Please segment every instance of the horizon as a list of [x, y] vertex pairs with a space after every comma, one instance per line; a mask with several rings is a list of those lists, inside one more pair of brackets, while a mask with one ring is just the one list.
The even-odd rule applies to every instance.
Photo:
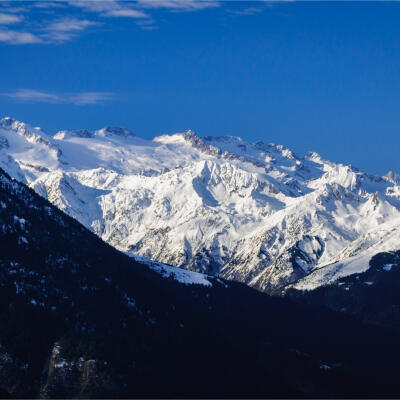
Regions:
[[[200, 136], [195, 130], [189, 129], [181, 131], [177, 131], [168, 133], [161, 133], [152, 137], [145, 138], [139, 135], [129, 127], [123, 126], [113, 126], [107, 125], [91, 129], [81, 128], [76, 130], [86, 130], [92, 133], [105, 128], [122, 128], [130, 130], [133, 134], [133, 136], [143, 140], [153, 141], [156, 139], [166, 135], [169, 136], [189, 132], [193, 132], [197, 136], [204, 139], [208, 136], [213, 138], [224, 137], [242, 140], [250, 144], [254, 144], [261, 141], [263, 144], [272, 145], [277, 147], [282, 146], [292, 152], [296, 158], [304, 159], [308, 153], [314, 153], [321, 157], [322, 160], [334, 163], [340, 165], [348, 166], [365, 173], [381, 177], [387, 177], [390, 173], [398, 174], [397, 171], [389, 170], [384, 174], [381, 175], [370, 172], [350, 163], [343, 163], [324, 157], [324, 154], [311, 150], [309, 150], [304, 153], [297, 153], [290, 148], [280, 143], [270, 142], [265, 142], [261, 140], [247, 141], [242, 136], [224, 135], [216, 136], [212, 135]], [[53, 137], [58, 133], [69, 130], [62, 128], [53, 132], [48, 132], [40, 126], [34, 126], [27, 121], [18, 120], [10, 116], [5, 116], [0, 118], [0, 121], [9, 118], [15, 121], [23, 123], [35, 129], [40, 129], [43, 133]]]

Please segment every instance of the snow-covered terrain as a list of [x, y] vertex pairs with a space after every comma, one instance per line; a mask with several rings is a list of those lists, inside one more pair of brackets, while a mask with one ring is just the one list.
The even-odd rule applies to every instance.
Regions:
[[328, 161], [311, 152], [301, 158], [282, 146], [260, 142], [249, 143], [237, 137], [199, 137], [192, 131], [156, 137], [152, 141], [140, 139], [126, 128], [105, 128], [95, 131], [61, 131], [54, 136], [8, 117], [0, 121], [0, 166], [12, 176], [27, 184], [44, 197], [92, 230], [106, 241], [122, 251], [190, 270], [240, 281], [270, 293], [289, 285], [304, 289], [314, 288], [343, 276], [368, 269], [368, 260], [377, 252], [400, 249], [400, 180], [395, 173], [379, 178], [352, 167]]
[[179, 268], [178, 268], [157, 262], [144, 257], [142, 257], [128, 253], [127, 255], [131, 256], [134, 259], [142, 264], [146, 265], [151, 269], [159, 274], [165, 278], [170, 278], [179, 282], [186, 285], [195, 285], [212, 286], [212, 282], [209, 280], [214, 278], [204, 274]]

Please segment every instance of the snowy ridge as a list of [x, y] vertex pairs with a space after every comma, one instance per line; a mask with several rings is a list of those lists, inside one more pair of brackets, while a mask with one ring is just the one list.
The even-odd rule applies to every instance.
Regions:
[[105, 128], [92, 132], [86, 130], [62, 131], [52, 136], [21, 122], [6, 118], [0, 121], [0, 166], [13, 177], [27, 184], [37, 192], [121, 251], [185, 269], [243, 282], [264, 291], [275, 292], [292, 285], [299, 288], [313, 288], [338, 278], [367, 268], [370, 257], [378, 251], [400, 249], [400, 188], [398, 176], [395, 172], [379, 178], [352, 167], [332, 162], [311, 151], [302, 158], [283, 146], [261, 142], [249, 143], [238, 137], [199, 137], [192, 131], [159, 136], [151, 140], [141, 139], [125, 128]]
[[317, 269], [291, 286], [300, 290], [311, 290], [316, 288], [321, 285], [325, 285], [333, 282], [342, 277], [365, 272], [369, 267], [369, 260], [376, 254], [382, 252], [389, 252], [399, 248], [400, 228], [400, 219], [398, 219], [384, 224], [377, 229], [368, 232], [345, 248], [336, 258], [338, 260], [344, 260], [334, 262], [318, 269]]

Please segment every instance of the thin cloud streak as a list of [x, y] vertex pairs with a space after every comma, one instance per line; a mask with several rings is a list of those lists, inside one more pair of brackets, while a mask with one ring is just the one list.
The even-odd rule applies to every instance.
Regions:
[[55, 95], [43, 92], [27, 89], [20, 89], [13, 93], [4, 93], [3, 96], [7, 96], [16, 100], [24, 102], [38, 102], [53, 103], [57, 103], [61, 102], [61, 98]]
[[90, 26], [98, 25], [99, 23], [87, 20], [81, 20], [72, 18], [66, 19], [57, 20], [50, 24], [46, 29], [51, 32], [62, 32], [81, 31], [85, 29]]
[[102, 103], [109, 101], [115, 100], [115, 97], [113, 93], [107, 92], [86, 92], [75, 95], [74, 95], [69, 98], [70, 102], [76, 105], [90, 105]]
[[85, 30], [90, 27], [100, 25], [100, 23], [92, 21], [86, 20], [81, 20], [73, 18], [65, 18], [53, 22], [45, 28], [46, 32], [47, 33], [42, 36], [51, 43], [59, 43], [64, 42], [70, 40], [75, 37], [77, 33]]
[[64, 18], [63, 19], [59, 19], [52, 22], [48, 25], [42, 29], [46, 32], [40, 36], [49, 44], [54, 43], [62, 43], [70, 40], [77, 36], [77, 34], [91, 27], [102, 25], [101, 23], [87, 20], [88, 19]]
[[0, 30], [0, 42], [14, 45], [33, 44], [43, 43], [42, 39], [36, 35], [32, 33], [28, 32], [13, 31], [7, 30]]
[[2, 93], [1, 96], [5, 96], [15, 101], [21, 102], [32, 103], [68, 104], [72, 104], [80, 106], [100, 104], [109, 101], [115, 100], [115, 94], [110, 92], [86, 92], [58, 95], [51, 93], [29, 89], [19, 89], [12, 93]]
[[10, 6], [5, 7], [4, 6], [0, 1], [0, 5], [4, 7], [0, 10], [3, 12], [10, 13], [18, 13], [30, 11], [28, 7], [8, 7]]
[[248, 15], [254, 15], [263, 12], [264, 10], [260, 8], [254, 7], [249, 7], [247, 8], [235, 10], [233, 9], [229, 9], [226, 11], [230, 14], [239, 16]]
[[144, 12], [133, 7], [131, 5], [137, 3], [128, 3], [128, 6], [122, 2], [118, 2], [114, 0], [102, 1], [93, 1], [91, 2], [83, 0], [76, 0], [68, 2], [72, 6], [79, 7], [88, 11], [94, 12], [99, 14], [104, 17], [116, 17], [139, 18], [150, 18], [150, 16]]
[[208, 8], [215, 8], [220, 6], [220, 2], [215, 0], [216, 1], [203, 0], [205, 1], [191, 0], [137, 0], [136, 4], [138, 7], [151, 9], [151, 8], [155, 9], [159, 8], [167, 9], [173, 11], [196, 11]]
[[112, 10], [107, 13], [106, 16], [113, 17], [119, 17], [138, 18], [149, 18], [149, 16], [143, 12], [138, 10], [126, 8], [122, 9]]
[[22, 21], [23, 20], [23, 16], [10, 14], [0, 13], [0, 25], [6, 25], [18, 23]]
[[32, 5], [33, 8], [45, 9], [50, 8], [65, 8], [68, 6], [65, 4], [60, 2], [46, 1], [39, 1], [41, 2], [37, 2]]

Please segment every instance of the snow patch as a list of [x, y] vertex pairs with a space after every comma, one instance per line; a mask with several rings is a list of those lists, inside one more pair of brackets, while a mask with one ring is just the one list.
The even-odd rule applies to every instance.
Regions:
[[331, 368], [329, 365], [325, 364], [321, 364], [320, 367], [321, 370], [330, 370]]
[[386, 264], [382, 266], [382, 269], [386, 271], [390, 271], [392, 269], [393, 265], [394, 264]]
[[203, 274], [174, 267], [163, 264], [156, 262], [150, 260], [136, 255], [128, 254], [137, 261], [149, 267], [153, 270], [161, 275], [166, 278], [171, 278], [183, 284], [188, 285], [197, 285], [212, 286], [212, 283], [207, 279], [212, 277]]

